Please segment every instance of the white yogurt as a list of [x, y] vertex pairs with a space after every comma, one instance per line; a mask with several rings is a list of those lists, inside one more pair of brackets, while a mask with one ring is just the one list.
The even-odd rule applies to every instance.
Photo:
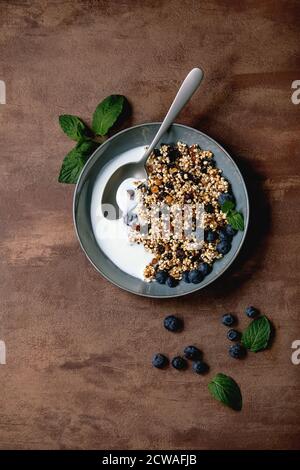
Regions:
[[[143, 271], [147, 264], [152, 260], [153, 256], [150, 252], [147, 252], [142, 244], [135, 244], [130, 243], [128, 237], [129, 231], [129, 227], [124, 223], [123, 218], [116, 220], [109, 220], [103, 216], [101, 205], [102, 196], [106, 184], [112, 174], [122, 165], [140, 160], [145, 150], [143, 146], [132, 149], [119, 155], [106, 165], [101, 172], [95, 182], [92, 194], [91, 203], [91, 219], [93, 231], [98, 244], [101, 249], [105, 254], [115, 265], [123, 271], [135, 277], [144, 280]], [[134, 182], [135, 178], [129, 178], [122, 183], [117, 192], [117, 202], [122, 211], [133, 208], [136, 202], [130, 196], [135, 187]]]

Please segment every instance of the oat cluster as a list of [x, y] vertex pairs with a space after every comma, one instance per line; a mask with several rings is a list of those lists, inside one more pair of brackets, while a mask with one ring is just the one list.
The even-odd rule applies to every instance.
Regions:
[[[211, 243], [205, 240], [205, 235], [200, 244], [195, 234], [199, 221], [200, 213], [200, 227], [205, 233], [209, 230], [218, 230], [226, 225], [226, 215], [221, 211], [218, 199], [221, 193], [228, 192], [229, 184], [222, 175], [222, 171], [216, 167], [212, 152], [200, 149], [198, 145], [189, 146], [179, 141], [176, 145], [161, 145], [161, 149], [155, 149], [147, 161], [147, 169], [148, 177], [147, 182], [140, 183], [137, 187], [136, 194], [138, 202], [137, 208], [138, 222], [132, 225], [130, 233], [130, 241], [137, 243], [142, 243], [147, 250], [153, 253], [153, 258], [150, 264], [145, 267], [144, 274], [145, 280], [150, 281], [154, 279], [157, 271], [165, 271], [176, 280], [180, 280], [184, 272], [199, 268], [199, 263], [204, 262], [211, 264], [222, 255], [216, 251], [217, 240]], [[183, 217], [182, 230], [178, 229], [179, 213], [187, 209], [190, 213], [189, 217]], [[158, 210], [158, 222], [153, 225], [153, 210]]]

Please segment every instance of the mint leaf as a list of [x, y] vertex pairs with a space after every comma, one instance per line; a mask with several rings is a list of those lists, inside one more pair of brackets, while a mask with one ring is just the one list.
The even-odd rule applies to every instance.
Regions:
[[226, 214], [235, 208], [235, 203], [233, 201], [227, 200], [229, 201], [225, 201], [223, 205], [221, 207], [221, 211]]
[[88, 141], [84, 141], [77, 144], [75, 148], [70, 151], [66, 156], [63, 161], [58, 180], [60, 183], [75, 184], [77, 181], [80, 173], [86, 162], [97, 146], [96, 142]]
[[271, 326], [269, 321], [266, 316], [262, 316], [257, 319], [253, 320], [244, 332], [242, 336], [242, 343], [245, 347], [253, 352], [257, 352], [266, 348], [268, 344], [270, 336], [271, 330]]
[[239, 412], [242, 408], [242, 397], [240, 389], [237, 383], [230, 377], [222, 373], [218, 373], [212, 380], [208, 385], [208, 389], [213, 397], [225, 405]]
[[236, 211], [230, 211], [227, 215], [227, 220], [228, 222], [234, 229], [242, 231], [244, 230], [244, 219], [242, 214]]
[[73, 140], [77, 141], [81, 141], [81, 140], [86, 138], [89, 132], [89, 129], [79, 117], [72, 115], [63, 115], [59, 116], [59, 123], [61, 128], [65, 134]]
[[121, 113], [124, 105], [125, 97], [121, 95], [110, 95], [101, 102], [97, 107], [93, 115], [92, 128], [95, 134], [102, 136], [106, 135], [109, 130], [114, 124]]

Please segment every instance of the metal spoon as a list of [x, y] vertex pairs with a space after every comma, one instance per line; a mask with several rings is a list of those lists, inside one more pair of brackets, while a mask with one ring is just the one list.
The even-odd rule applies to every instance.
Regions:
[[182, 84], [167, 114], [154, 138], [142, 157], [138, 162], [130, 163], [123, 165], [114, 172], [109, 179], [103, 192], [102, 201], [102, 208], [105, 204], [105, 209], [109, 206], [106, 205], [112, 205], [114, 210], [105, 210], [106, 215], [108, 219], [115, 219], [118, 212], [120, 212], [116, 201], [116, 193], [121, 182], [128, 178], [132, 177], [138, 179], [147, 179], [146, 162], [149, 156], [157, 144], [171, 125], [181, 110], [186, 105], [201, 83], [203, 76], [202, 70], [198, 68], [194, 68], [188, 74]]

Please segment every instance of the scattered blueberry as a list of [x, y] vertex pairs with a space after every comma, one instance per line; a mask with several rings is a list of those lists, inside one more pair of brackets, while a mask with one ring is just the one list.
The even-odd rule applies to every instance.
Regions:
[[233, 237], [237, 232], [237, 230], [233, 228], [230, 224], [227, 224], [225, 228], [226, 231], [229, 236]]
[[228, 327], [233, 325], [235, 322], [236, 321], [234, 316], [231, 314], [224, 314], [222, 317], [222, 321], [223, 325], [228, 326]]
[[196, 284], [200, 283], [203, 279], [204, 278], [203, 274], [199, 271], [197, 270], [193, 270], [189, 272], [189, 279], [191, 283]]
[[238, 331], [234, 329], [229, 329], [231, 330], [228, 330], [227, 334], [227, 338], [231, 341], [237, 341], [239, 340], [241, 335], [240, 334]]
[[201, 356], [201, 352], [197, 347], [193, 346], [187, 346], [184, 350], [184, 355], [186, 359], [195, 360], [199, 359]]
[[168, 330], [172, 332], [175, 332], [181, 330], [183, 327], [183, 323], [181, 319], [173, 315], [168, 315], [164, 320], [164, 327]]
[[152, 365], [155, 367], [160, 369], [165, 367], [168, 365], [169, 361], [167, 357], [165, 355], [158, 353], [159, 354], [155, 354], [152, 359]]
[[207, 264], [209, 263], [204, 262], [200, 264], [198, 268], [199, 272], [200, 272], [204, 275], [202, 276], [206, 276], [211, 272], [212, 268], [211, 265]]
[[236, 343], [229, 348], [229, 355], [234, 358], [237, 359], [243, 358], [246, 354], [246, 350], [245, 349], [240, 343]]
[[184, 271], [182, 277], [183, 281], [187, 283], [190, 283], [189, 275], [189, 271]]
[[192, 368], [195, 373], [199, 374], [203, 374], [207, 372], [209, 368], [207, 364], [205, 362], [199, 361], [197, 361], [193, 363]]
[[171, 288], [176, 287], [178, 284], [178, 280], [171, 276], [168, 276], [166, 282], [167, 285]]
[[222, 206], [225, 202], [230, 201], [234, 201], [234, 198], [232, 194], [230, 193], [221, 193], [218, 199], [219, 204]]
[[217, 232], [210, 230], [205, 233], [205, 238], [207, 242], [211, 243], [215, 241], [216, 241], [216, 240], [218, 236]]
[[184, 358], [180, 356], [177, 356], [172, 359], [171, 363], [174, 368], [178, 370], [182, 370], [186, 368], [187, 367], [187, 363], [185, 359]]
[[217, 244], [216, 249], [218, 252], [219, 253], [223, 255], [227, 254], [230, 251], [231, 247], [231, 243], [229, 241], [223, 240]]
[[165, 284], [168, 277], [168, 273], [166, 271], [160, 270], [161, 271], [157, 271], [155, 278], [157, 282], [161, 284]]
[[250, 318], [252, 318], [250, 319], [257, 317], [259, 313], [258, 309], [256, 309], [256, 308], [252, 306], [248, 306], [245, 311], [246, 315]]

